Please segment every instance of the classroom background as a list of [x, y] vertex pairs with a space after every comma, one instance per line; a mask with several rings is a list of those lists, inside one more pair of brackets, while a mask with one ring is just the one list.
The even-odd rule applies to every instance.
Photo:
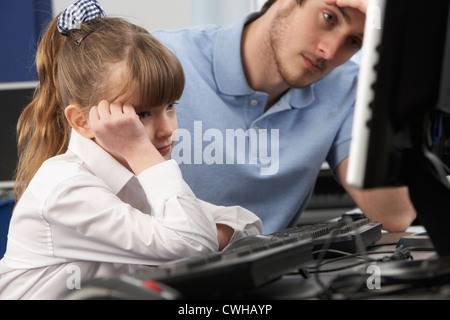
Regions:
[[[0, 85], [6, 83], [36, 81], [37, 77], [34, 65], [34, 59], [38, 41], [49, 20], [72, 4], [76, 0], [2, 0], [0, 4]], [[246, 14], [259, 9], [266, 0], [132, 0], [100, 0], [99, 2], [109, 16], [120, 16], [149, 30], [158, 29], [173, 29], [205, 24], [215, 24], [224, 25], [232, 23]]]

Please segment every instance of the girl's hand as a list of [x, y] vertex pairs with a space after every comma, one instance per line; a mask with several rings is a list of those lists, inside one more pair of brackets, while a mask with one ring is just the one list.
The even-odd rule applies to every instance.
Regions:
[[110, 103], [104, 100], [97, 105], [91, 108], [89, 115], [91, 129], [95, 137], [95, 141], [103, 148], [124, 165], [130, 168], [136, 175], [151, 166], [164, 161], [164, 159], [151, 142], [142, 123], [137, 115], [133, 106], [129, 104], [121, 104], [116, 102]]
[[226, 225], [222, 224], [216, 224], [218, 237], [219, 248], [220, 252], [222, 250], [228, 245], [230, 240], [234, 233], [234, 230], [230, 227]]

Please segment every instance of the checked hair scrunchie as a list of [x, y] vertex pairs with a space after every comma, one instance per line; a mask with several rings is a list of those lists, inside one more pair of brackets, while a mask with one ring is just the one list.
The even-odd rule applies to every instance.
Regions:
[[76, 29], [80, 29], [81, 24], [88, 22], [93, 19], [100, 17], [104, 17], [107, 15], [101, 7], [97, 0], [80, 0], [68, 7], [60, 16], [58, 20], [58, 28], [59, 32], [63, 35], [67, 35], [70, 31]]

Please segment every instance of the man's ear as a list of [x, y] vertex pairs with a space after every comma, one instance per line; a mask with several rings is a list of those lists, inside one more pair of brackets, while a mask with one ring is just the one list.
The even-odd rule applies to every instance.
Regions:
[[65, 108], [65, 114], [66, 118], [73, 129], [83, 136], [90, 139], [95, 138], [90, 128], [90, 124], [88, 118], [88, 114], [85, 114], [82, 109], [79, 105], [70, 105]]

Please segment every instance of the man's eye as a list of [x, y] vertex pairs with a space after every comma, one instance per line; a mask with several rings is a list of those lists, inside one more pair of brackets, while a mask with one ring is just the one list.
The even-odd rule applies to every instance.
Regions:
[[144, 119], [150, 117], [150, 114], [147, 112], [141, 112], [136, 114], [138, 115], [140, 119]]
[[350, 45], [354, 48], [358, 50], [361, 49], [362, 45], [362, 40], [355, 38], [350, 38], [349, 41], [350, 41]]

